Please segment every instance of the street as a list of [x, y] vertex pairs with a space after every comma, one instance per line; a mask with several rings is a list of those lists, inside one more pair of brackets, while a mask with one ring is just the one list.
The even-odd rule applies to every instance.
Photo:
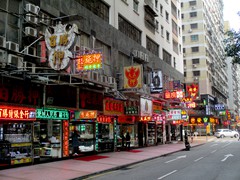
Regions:
[[88, 178], [88, 179], [101, 180], [118, 180], [122, 179], [143, 180], [155, 180], [159, 179], [170, 180], [184, 180], [188, 179], [201, 180], [203, 179], [208, 180], [240, 180], [240, 155], [239, 151], [240, 147], [240, 143], [237, 138], [229, 138], [217, 139], [209, 143], [193, 148], [189, 151], [182, 151], [152, 160], [141, 163], [118, 170], [96, 175]]

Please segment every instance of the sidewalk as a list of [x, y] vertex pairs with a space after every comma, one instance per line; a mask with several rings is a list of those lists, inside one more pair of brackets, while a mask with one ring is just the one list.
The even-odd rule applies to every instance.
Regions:
[[[40, 164], [29, 166], [8, 169], [0, 171], [0, 180], [33, 180], [61, 180], [78, 179], [82, 179], [87, 177], [98, 173], [122, 168], [126, 166], [152, 159], [168, 154], [169, 154], [186, 149], [183, 142], [177, 142], [175, 143], [155, 146], [136, 149], [128, 151], [112, 152], [94, 155], [88, 157], [76, 158], [79, 160], [73, 159], [65, 160], [48, 163]], [[200, 145], [215, 139], [214, 137], [204, 137], [195, 137], [194, 142], [190, 144], [192, 147]]]

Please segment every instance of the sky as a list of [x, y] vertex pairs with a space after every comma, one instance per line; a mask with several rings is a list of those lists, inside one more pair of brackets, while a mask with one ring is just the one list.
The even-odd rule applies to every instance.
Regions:
[[224, 19], [225, 21], [229, 21], [230, 25], [230, 28], [236, 30], [234, 31], [239, 31], [240, 29], [240, 16], [237, 15], [238, 11], [240, 11], [240, 0], [223, 0], [224, 6]]

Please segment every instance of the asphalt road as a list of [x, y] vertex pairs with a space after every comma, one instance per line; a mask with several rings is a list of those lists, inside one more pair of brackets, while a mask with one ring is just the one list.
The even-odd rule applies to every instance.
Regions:
[[193, 148], [189, 151], [183, 151], [179, 152], [152, 160], [141, 163], [118, 170], [96, 175], [88, 178], [88, 179], [101, 180], [160, 180], [162, 179], [167, 180], [240, 180], [240, 142], [235, 138], [225, 138], [221, 139], [216, 139], [215, 141]]

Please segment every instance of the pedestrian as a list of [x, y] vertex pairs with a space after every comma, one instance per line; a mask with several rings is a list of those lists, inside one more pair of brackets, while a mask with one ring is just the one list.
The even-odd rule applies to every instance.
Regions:
[[74, 130], [73, 134], [72, 135], [72, 141], [73, 153], [71, 154], [76, 155], [78, 155], [79, 151], [79, 139], [78, 139], [80, 136], [78, 132], [76, 131], [78, 130]]
[[131, 138], [129, 132], [127, 132], [126, 137], [126, 146], [129, 151], [130, 148], [130, 140]]

